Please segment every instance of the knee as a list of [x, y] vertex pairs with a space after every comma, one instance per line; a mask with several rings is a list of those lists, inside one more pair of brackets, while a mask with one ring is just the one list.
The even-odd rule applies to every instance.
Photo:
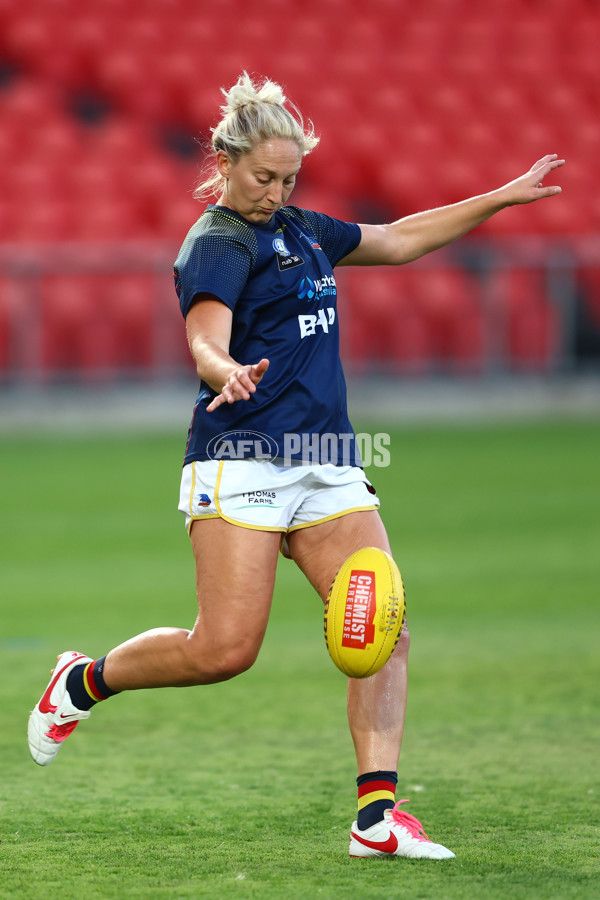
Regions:
[[213, 644], [209, 647], [195, 648], [190, 661], [193, 671], [191, 676], [194, 684], [208, 684], [221, 682], [229, 680], [241, 674], [251, 668], [257, 657], [260, 646], [249, 642], [234, 644]]
[[250, 669], [256, 660], [258, 653], [258, 648], [251, 645], [241, 645], [228, 648], [220, 653], [216, 658], [212, 660], [212, 668], [215, 681], [223, 681], [228, 680]]

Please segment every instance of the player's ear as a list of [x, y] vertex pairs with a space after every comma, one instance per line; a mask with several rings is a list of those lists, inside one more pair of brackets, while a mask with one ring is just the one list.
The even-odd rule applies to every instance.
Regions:
[[216, 160], [217, 168], [220, 175], [224, 178], [229, 178], [231, 169], [231, 161], [227, 155], [224, 150], [217, 151]]

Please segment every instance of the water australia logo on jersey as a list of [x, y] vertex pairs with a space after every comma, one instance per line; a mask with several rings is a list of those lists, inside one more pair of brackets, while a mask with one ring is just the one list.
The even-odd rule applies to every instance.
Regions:
[[322, 277], [314, 281], [307, 276], [301, 279], [299, 286], [297, 295], [299, 299], [317, 300], [327, 296], [335, 296], [337, 292], [335, 277], [333, 276], [323, 275]]
[[312, 300], [316, 294], [316, 287], [314, 282], [307, 276], [301, 279], [298, 292], [298, 298]]
[[279, 270], [282, 271], [304, 264], [304, 259], [297, 254], [292, 254], [287, 247], [283, 238], [281, 237], [275, 237], [272, 245], [276, 253], [278, 266]]

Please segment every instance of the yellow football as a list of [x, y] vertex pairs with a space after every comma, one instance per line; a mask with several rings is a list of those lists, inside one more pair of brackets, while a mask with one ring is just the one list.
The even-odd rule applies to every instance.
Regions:
[[344, 562], [331, 585], [325, 607], [324, 628], [328, 651], [335, 665], [345, 674], [354, 678], [364, 678], [373, 675], [387, 662], [401, 634], [405, 618], [405, 596], [402, 578], [397, 566], [391, 556], [379, 548], [368, 547], [355, 552]]

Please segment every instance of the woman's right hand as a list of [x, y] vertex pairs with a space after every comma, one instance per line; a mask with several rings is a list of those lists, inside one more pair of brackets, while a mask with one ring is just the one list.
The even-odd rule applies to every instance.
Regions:
[[256, 386], [260, 383], [269, 366], [269, 359], [263, 358], [259, 363], [252, 365], [238, 366], [229, 375], [221, 391], [211, 402], [207, 407], [207, 412], [212, 412], [225, 402], [232, 404], [239, 400], [248, 400], [256, 390]]

